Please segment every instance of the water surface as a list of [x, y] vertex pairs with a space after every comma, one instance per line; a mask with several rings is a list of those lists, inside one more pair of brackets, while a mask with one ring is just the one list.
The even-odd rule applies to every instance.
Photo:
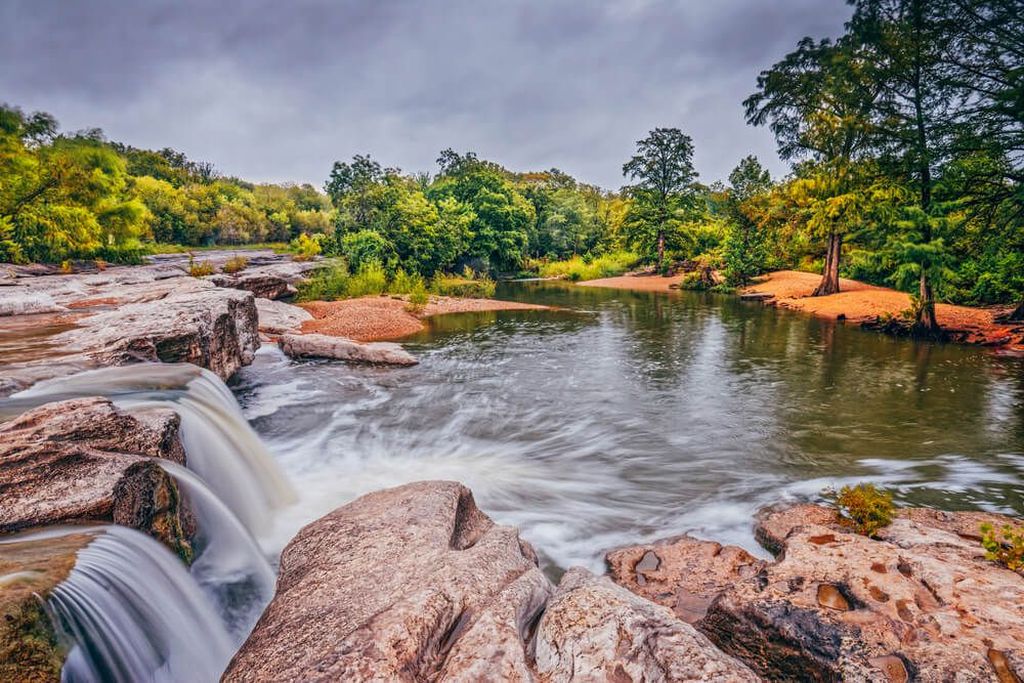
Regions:
[[411, 369], [360, 367], [317, 361], [292, 362], [269, 347], [233, 383], [246, 413], [292, 479], [302, 501], [278, 520], [276, 543], [281, 546], [299, 526], [364, 492], [420, 479], [457, 479], [471, 486], [481, 506], [499, 522], [518, 525], [552, 569], [580, 563], [600, 570], [603, 552], [615, 546], [688, 532], [755, 550], [750, 517], [759, 506], [784, 500], [817, 498], [826, 487], [870, 479], [891, 488], [901, 502], [954, 509], [975, 508], [1024, 514], [1024, 360], [997, 356], [980, 348], [912, 343], [720, 295], [639, 293], [548, 283], [503, 284], [499, 297], [561, 306], [558, 312], [505, 312], [441, 316], [406, 345], [422, 362]]

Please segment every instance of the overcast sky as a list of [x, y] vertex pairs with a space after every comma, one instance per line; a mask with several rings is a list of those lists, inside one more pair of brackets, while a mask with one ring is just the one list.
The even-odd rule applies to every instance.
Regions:
[[754, 152], [776, 173], [785, 171], [769, 131], [745, 126], [741, 102], [752, 91], [758, 72], [786, 54], [800, 37], [837, 35], [849, 12], [843, 0], [543, 0], [297, 1], [266, 0], [238, 1], [4, 0], [0, 5], [0, 101], [53, 113], [66, 130], [100, 126], [110, 138], [147, 148], [173, 147], [197, 159], [211, 161], [221, 172], [254, 180], [323, 183], [333, 161], [362, 152], [407, 171], [433, 170], [440, 149], [472, 150], [513, 170], [559, 168], [584, 181], [615, 189], [622, 185], [621, 168], [639, 138], [654, 126], [680, 127], [695, 139], [695, 163], [703, 182], [723, 178], [742, 156]]

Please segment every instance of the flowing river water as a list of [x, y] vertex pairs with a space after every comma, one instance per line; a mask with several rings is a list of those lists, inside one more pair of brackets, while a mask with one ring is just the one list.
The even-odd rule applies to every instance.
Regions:
[[[609, 548], [687, 532], [759, 551], [752, 536], [752, 515], [763, 504], [818, 498], [827, 487], [871, 480], [893, 491], [900, 503], [1024, 514], [1024, 360], [978, 348], [915, 343], [719, 295], [640, 293], [535, 282], [502, 284], [498, 297], [554, 305], [558, 310], [460, 314], [430, 319], [427, 331], [403, 341], [422, 363], [412, 368], [354, 366], [328, 361], [292, 361], [269, 345], [225, 387], [213, 374], [187, 365], [141, 365], [104, 369], [39, 384], [0, 403], [0, 420], [47, 401], [102, 393], [124, 408], [169, 407], [180, 413], [189, 469], [168, 465], [199, 518], [198, 558], [188, 573], [166, 549], [131, 529], [97, 528], [70, 578], [55, 591], [50, 607], [75, 645], [64, 672], [66, 681], [149, 678], [175, 680], [190, 666], [196, 680], [213, 680], [269, 600], [277, 554], [300, 527], [365, 492], [420, 479], [455, 479], [470, 485], [481, 507], [499, 522], [518, 526], [553, 576], [578, 563], [599, 571]], [[153, 583], [146, 575], [159, 570], [169, 579]]]
[[1024, 359], [997, 356], [981, 348], [913, 343], [721, 295], [641, 293], [549, 283], [503, 284], [498, 297], [558, 306], [562, 310], [449, 315], [432, 319], [430, 329], [405, 342], [422, 364], [406, 369], [349, 366], [330, 362], [293, 362], [269, 347], [231, 383], [247, 417], [288, 474], [302, 500], [282, 514], [275, 544], [279, 548], [299, 526], [364, 492], [420, 479], [456, 479], [470, 485], [483, 509], [500, 522], [517, 525], [553, 571], [579, 563], [601, 571], [605, 549], [686, 532], [755, 549], [751, 517], [758, 507], [788, 499], [816, 498], [826, 487], [870, 479], [892, 489], [901, 503], [1024, 513]]

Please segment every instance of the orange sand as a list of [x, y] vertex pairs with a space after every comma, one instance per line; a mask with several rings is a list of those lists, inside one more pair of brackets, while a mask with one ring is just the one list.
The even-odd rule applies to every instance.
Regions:
[[344, 337], [363, 342], [396, 339], [424, 330], [422, 319], [430, 316], [451, 313], [508, 310], [541, 310], [550, 308], [545, 306], [500, 300], [445, 297], [432, 297], [421, 313], [413, 313], [406, 310], [407, 302], [400, 298], [373, 295], [338, 301], [317, 301], [299, 304], [315, 318], [303, 324], [301, 330], [305, 333], [316, 333]]
[[[848, 279], [840, 279], [840, 293], [822, 297], [810, 297], [811, 293], [820, 281], [821, 275], [794, 271], [778, 271], [769, 274], [761, 281], [745, 289], [744, 293], [762, 293], [774, 295], [767, 304], [798, 310], [832, 319], [844, 318], [855, 323], [872, 322], [883, 315], [897, 316], [912, 305], [909, 294], [887, 288], [874, 286]], [[998, 311], [992, 309], [943, 304], [937, 304], [936, 313], [939, 324], [965, 342], [1002, 346], [1018, 346], [1024, 343], [1024, 327], [997, 323], [994, 318]]]
[[668, 277], [647, 274], [627, 275], [578, 282], [580, 286], [613, 288], [640, 291], [656, 291], [668, 292], [677, 287], [685, 275], [681, 273], [680, 274]]

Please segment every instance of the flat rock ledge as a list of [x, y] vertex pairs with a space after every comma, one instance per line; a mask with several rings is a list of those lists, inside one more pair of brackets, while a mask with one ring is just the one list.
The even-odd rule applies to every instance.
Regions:
[[745, 666], [716, 649], [709, 640], [665, 609], [580, 569], [567, 572], [557, 590], [539, 569], [534, 551], [513, 528], [497, 525], [478, 509], [469, 490], [456, 482], [420, 482], [365, 495], [302, 529], [282, 553], [276, 596], [225, 672], [223, 681], [596, 681], [619, 680], [752, 681], [757, 677]]
[[683, 536], [663, 543], [615, 551], [607, 555], [612, 577], [619, 583], [672, 609], [685, 619], [693, 615], [693, 594], [706, 604], [706, 614], [694, 624], [727, 653], [743, 661], [768, 681], [985, 681], [1016, 682], [1024, 680], [1024, 576], [986, 560], [979, 542], [981, 523], [1020, 525], [1022, 521], [986, 513], [905, 509], [875, 540], [853, 533], [838, 523], [834, 511], [815, 504], [765, 510], [758, 517], [758, 537], [779, 556], [775, 562], [764, 563], [741, 550]]
[[157, 458], [184, 464], [184, 451], [178, 438], [179, 418], [173, 411], [156, 409], [134, 416], [120, 411], [106, 398], [84, 398], [45, 404], [0, 427], [0, 535], [35, 527], [86, 522], [112, 522], [151, 534], [188, 562], [192, 556], [191, 539], [195, 530], [194, 519], [182, 501], [173, 479], [158, 465]]
[[405, 366], [418, 365], [416, 358], [396, 343], [384, 342], [359, 343], [345, 338], [319, 334], [283, 334], [279, 340], [280, 348], [288, 356], [294, 358], [323, 358], [358, 363]]

